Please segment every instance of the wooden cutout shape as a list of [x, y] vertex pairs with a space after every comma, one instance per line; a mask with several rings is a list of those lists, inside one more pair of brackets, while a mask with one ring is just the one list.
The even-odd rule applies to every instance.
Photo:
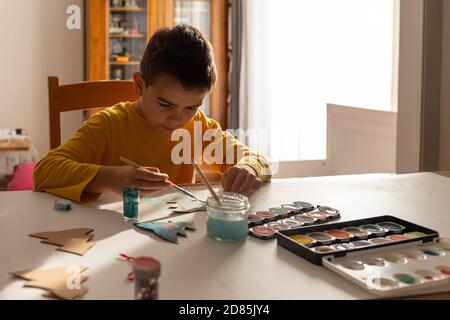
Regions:
[[32, 237], [36, 237], [44, 240], [40, 242], [60, 246], [57, 250], [80, 255], [84, 255], [95, 243], [90, 241], [95, 235], [91, 234], [95, 229], [85, 228], [75, 228], [77, 229], [72, 229], [60, 231], [35, 233], [29, 235]]
[[[89, 268], [82, 266], [66, 266], [57, 268], [44, 270], [42, 269], [33, 269], [9, 273], [12, 275], [28, 281], [24, 285], [24, 287], [32, 287], [47, 290], [49, 291], [42, 295], [45, 297], [65, 299], [69, 300], [81, 298], [87, 291], [87, 287], [83, 287], [82, 284], [89, 278], [80, 274]], [[79, 281], [79, 285], [78, 287], [74, 281]], [[73, 288], [68, 287], [73, 285]]]

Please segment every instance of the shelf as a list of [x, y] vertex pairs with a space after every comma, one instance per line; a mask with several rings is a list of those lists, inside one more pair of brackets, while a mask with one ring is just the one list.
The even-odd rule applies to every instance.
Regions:
[[145, 38], [145, 35], [143, 34], [110, 34], [110, 37], [113, 38]]
[[110, 10], [112, 12], [140, 12], [144, 11], [144, 8], [140, 7], [111, 7]]
[[122, 62], [112, 61], [111, 60], [110, 65], [139, 65], [140, 63], [140, 61], [136, 61]]

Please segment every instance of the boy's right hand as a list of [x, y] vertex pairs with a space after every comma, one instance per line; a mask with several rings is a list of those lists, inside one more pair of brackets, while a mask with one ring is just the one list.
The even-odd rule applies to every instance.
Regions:
[[115, 187], [113, 191], [114, 192], [121, 194], [124, 187], [134, 187], [140, 190], [140, 195], [143, 196], [150, 195], [157, 192], [161, 191], [171, 186], [171, 184], [169, 181], [169, 176], [160, 172], [158, 168], [149, 167], [145, 167], [146, 170], [130, 166], [118, 167], [122, 169], [117, 170], [116, 176], [117, 182], [118, 180], [117, 189]]
[[166, 174], [160, 173], [159, 169], [151, 167], [146, 167], [145, 170], [133, 167], [134, 166], [103, 166], [100, 170], [96, 177], [88, 185], [85, 190], [85, 191], [93, 193], [103, 193], [109, 191], [121, 195], [124, 187], [134, 187], [140, 190], [141, 197], [142, 196], [150, 195], [163, 190], [171, 186], [168, 175]]

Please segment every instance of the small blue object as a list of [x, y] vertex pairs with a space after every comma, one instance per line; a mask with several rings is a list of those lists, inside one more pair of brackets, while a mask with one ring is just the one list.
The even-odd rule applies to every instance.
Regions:
[[123, 190], [123, 214], [126, 220], [127, 219], [137, 219], [138, 217], [139, 205], [139, 200], [140, 192], [139, 190], [135, 188], [125, 187]]
[[60, 199], [56, 199], [54, 203], [54, 209], [60, 211], [70, 211], [72, 208], [72, 202], [68, 200]]

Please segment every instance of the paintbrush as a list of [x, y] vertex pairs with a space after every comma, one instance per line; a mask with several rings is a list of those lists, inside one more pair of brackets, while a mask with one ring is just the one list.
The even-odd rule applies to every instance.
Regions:
[[221, 202], [219, 198], [213, 189], [211, 185], [208, 180], [199, 167], [195, 164], [194, 160], [192, 160], [192, 163], [195, 169], [200, 176], [201, 178], [208, 188], [211, 194], [218, 203], [221, 204]]
[[[201, 203], [205, 203], [206, 202], [200, 199], [192, 193], [187, 190], [182, 188], [171, 182], [171, 186], [181, 192], [201, 202]], [[152, 172], [151, 171], [122, 156], [121, 155], [120, 160], [123, 162], [127, 164], [143, 170], [148, 172]]]

